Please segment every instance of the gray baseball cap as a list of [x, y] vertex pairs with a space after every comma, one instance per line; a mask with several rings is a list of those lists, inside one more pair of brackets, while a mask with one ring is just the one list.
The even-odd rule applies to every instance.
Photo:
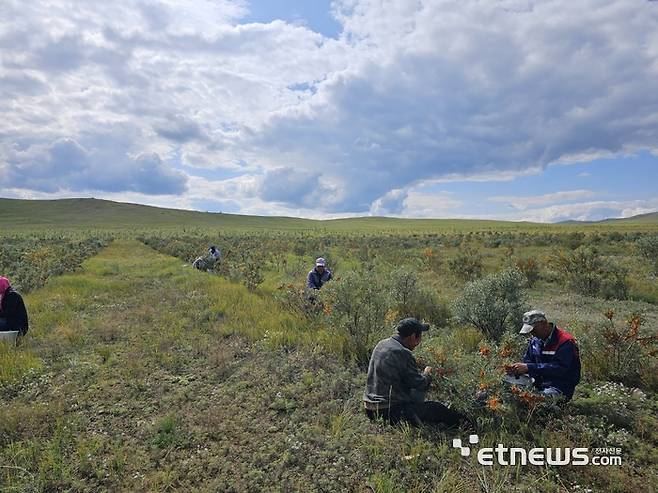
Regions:
[[316, 259], [316, 266], [320, 266], [325, 267], [326, 265], [326, 261], [325, 259], [320, 257]]
[[522, 321], [523, 321], [523, 325], [519, 333], [522, 334], [528, 334], [534, 329], [534, 325], [539, 322], [543, 321], [547, 321], [546, 315], [543, 311], [537, 310], [532, 310], [524, 313]]

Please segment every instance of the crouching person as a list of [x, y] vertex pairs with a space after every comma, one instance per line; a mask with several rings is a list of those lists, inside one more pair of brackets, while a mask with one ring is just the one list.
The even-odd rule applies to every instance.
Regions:
[[28, 330], [28, 317], [24, 302], [20, 294], [11, 287], [9, 280], [5, 277], [0, 277], [0, 332], [6, 332], [17, 331], [22, 336], [26, 334]]
[[429, 325], [421, 323], [413, 318], [405, 318], [396, 325], [397, 334], [379, 342], [373, 350], [369, 364], [366, 387], [364, 394], [364, 405], [367, 416], [372, 420], [380, 417], [394, 424], [405, 421], [416, 427], [423, 423], [453, 426], [469, 421], [463, 416], [438, 402], [425, 401], [425, 393], [431, 385], [431, 367], [425, 367], [423, 371], [419, 369], [412, 352], [421, 342], [422, 334], [429, 329]]
[[215, 245], [211, 245], [205, 255], [201, 256], [194, 260], [192, 264], [193, 267], [199, 270], [208, 271], [213, 268], [215, 264], [221, 260], [221, 252]]
[[544, 312], [537, 310], [524, 313], [522, 327], [519, 333], [532, 336], [522, 362], [516, 363], [510, 366], [509, 373], [518, 375], [527, 374], [535, 379], [534, 385], [542, 395], [568, 401], [572, 398], [576, 385], [580, 382], [581, 366], [578, 347], [575, 339], [570, 333], [554, 324], [548, 322]]

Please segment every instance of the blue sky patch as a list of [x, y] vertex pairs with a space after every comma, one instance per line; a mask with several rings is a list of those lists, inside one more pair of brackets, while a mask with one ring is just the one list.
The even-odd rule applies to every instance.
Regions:
[[250, 1], [248, 6], [249, 14], [241, 20], [245, 23], [252, 22], [268, 23], [278, 19], [294, 24], [301, 24], [316, 32], [320, 33], [326, 37], [337, 38], [342, 30], [342, 25], [331, 15], [331, 0], [284, 0], [278, 1], [262, 0]]

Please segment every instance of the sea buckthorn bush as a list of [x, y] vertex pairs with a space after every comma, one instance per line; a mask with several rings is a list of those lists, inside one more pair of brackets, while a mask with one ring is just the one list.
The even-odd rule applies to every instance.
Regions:
[[653, 236], [648, 236], [638, 239], [635, 244], [637, 253], [643, 258], [648, 261], [654, 273], [658, 275], [658, 234]]
[[92, 236], [80, 239], [76, 238], [56, 237], [4, 237], [0, 243], [0, 274], [9, 278], [14, 288], [22, 292], [28, 292], [42, 286], [50, 277], [59, 275], [77, 270], [84, 260], [94, 255], [109, 243], [110, 237], [106, 236]]
[[594, 247], [582, 246], [571, 252], [560, 251], [552, 257], [552, 262], [559, 273], [562, 281], [571, 289], [581, 294], [591, 296], [600, 296], [610, 299], [628, 299], [629, 287], [627, 278], [628, 270], [612, 260], [604, 257]]
[[481, 331], [488, 338], [494, 340], [500, 340], [504, 333], [511, 328], [518, 326], [523, 314], [528, 308], [523, 288], [524, 276], [518, 269], [511, 268], [468, 283], [461, 294], [453, 303], [452, 308], [454, 315], [458, 322], [472, 325]]
[[468, 281], [476, 279], [482, 276], [483, 270], [483, 261], [482, 254], [475, 248], [469, 245], [468, 247], [461, 249], [456, 256], [448, 261], [448, 265], [451, 272], [459, 279]]

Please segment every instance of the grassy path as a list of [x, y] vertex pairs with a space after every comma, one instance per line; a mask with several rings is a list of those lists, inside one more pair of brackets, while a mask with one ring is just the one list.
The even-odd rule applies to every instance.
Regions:
[[[304, 332], [296, 318], [279, 311], [272, 301], [257, 296], [218, 277], [201, 273], [132, 241], [117, 241], [97, 256], [85, 262], [82, 272], [51, 279], [44, 288], [26, 298], [32, 320], [31, 334], [18, 349], [0, 349], [3, 366], [0, 411], [0, 484], [8, 490], [24, 491], [81, 490], [160, 491], [170, 489], [246, 490], [264, 486], [298, 488], [314, 474], [305, 472], [301, 457], [307, 445], [294, 447], [297, 423], [288, 421], [299, 407], [299, 396], [308, 404], [322, 402], [321, 413], [301, 411], [298, 416], [312, 426], [336, 428], [345, 401], [358, 394], [352, 373], [310, 352], [300, 353], [271, 348], [268, 340], [252, 343], [265, 333]], [[329, 371], [333, 376], [329, 383], [317, 377]], [[350, 482], [351, 473], [343, 471], [342, 476]]]

